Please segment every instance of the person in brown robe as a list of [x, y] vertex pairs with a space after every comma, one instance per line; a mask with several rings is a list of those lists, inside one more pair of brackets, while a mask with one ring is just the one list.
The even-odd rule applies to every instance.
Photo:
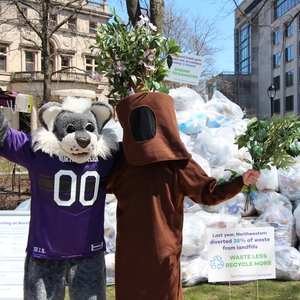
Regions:
[[214, 205], [231, 198], [239, 193], [244, 184], [249, 185], [257, 182], [260, 172], [253, 170], [249, 170], [239, 177], [230, 182], [217, 186], [217, 179], [208, 176], [205, 172], [191, 157], [181, 140], [175, 115], [173, 98], [166, 94], [150, 92], [133, 94], [120, 101], [116, 108], [118, 118], [123, 130], [123, 152], [111, 171], [108, 181], [107, 191], [114, 194], [118, 200], [117, 209], [117, 228], [115, 262], [115, 282], [116, 300], [183, 300], [180, 266], [180, 259], [182, 247], [183, 207], [184, 197], [187, 196], [197, 203], [208, 205]]

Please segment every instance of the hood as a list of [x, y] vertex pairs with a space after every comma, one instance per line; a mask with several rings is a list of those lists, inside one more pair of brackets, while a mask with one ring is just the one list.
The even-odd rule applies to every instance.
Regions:
[[180, 138], [174, 107], [174, 101], [172, 97], [166, 94], [155, 92], [137, 93], [129, 96], [121, 100], [116, 109], [119, 121], [123, 129], [123, 147], [125, 156], [127, 160], [131, 165], [138, 166], [145, 165], [157, 162], [172, 160], [183, 160], [191, 157]]

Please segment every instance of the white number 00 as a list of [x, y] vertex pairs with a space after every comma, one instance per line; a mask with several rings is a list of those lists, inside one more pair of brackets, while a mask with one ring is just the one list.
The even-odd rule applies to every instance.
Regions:
[[[76, 191], [77, 177], [75, 173], [71, 171], [65, 170], [60, 170], [59, 172], [55, 174], [54, 185], [54, 199], [58, 205], [63, 206], [69, 206], [73, 204], [75, 202], [76, 198]], [[85, 206], [93, 205], [97, 198], [99, 187], [100, 175], [95, 171], [87, 171], [81, 178], [79, 194], [79, 200], [82, 205]], [[60, 184], [60, 177], [62, 176], [70, 176], [71, 180], [70, 199], [66, 201], [59, 198]], [[84, 200], [85, 194], [86, 178], [88, 177], [92, 177], [92, 175], [95, 179], [95, 184], [93, 198], [90, 200]]]

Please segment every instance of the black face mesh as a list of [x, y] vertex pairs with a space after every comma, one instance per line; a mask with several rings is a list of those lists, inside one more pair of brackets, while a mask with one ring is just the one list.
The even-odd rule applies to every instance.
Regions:
[[146, 107], [139, 107], [135, 109], [131, 112], [130, 119], [130, 125], [132, 133], [134, 140], [138, 142], [142, 141], [146, 141], [151, 139], [155, 137], [156, 131], [156, 121], [155, 116], [153, 112], [150, 108]]

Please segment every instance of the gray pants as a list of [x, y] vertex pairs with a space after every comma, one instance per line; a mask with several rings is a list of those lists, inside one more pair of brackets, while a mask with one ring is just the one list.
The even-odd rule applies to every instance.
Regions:
[[67, 260], [47, 260], [34, 258], [27, 254], [25, 259], [24, 288], [24, 300], [64, 300], [65, 296], [65, 286], [67, 285], [69, 289], [70, 300], [106, 300], [106, 272], [104, 251], [100, 254], [92, 257], [84, 258], [79, 258]]

